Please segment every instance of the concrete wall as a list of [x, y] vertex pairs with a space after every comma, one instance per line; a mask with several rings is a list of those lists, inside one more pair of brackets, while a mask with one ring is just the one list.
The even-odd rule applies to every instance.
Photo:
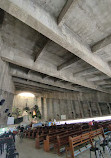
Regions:
[[70, 119], [85, 118], [90, 117], [101, 116], [110, 115], [111, 113], [111, 100], [110, 95], [103, 93], [96, 92], [94, 93], [73, 93], [59, 93], [55, 92], [57, 93], [45, 93], [41, 98], [41, 107], [42, 119], [45, 120], [52, 120], [54, 119], [59, 120], [61, 119], [61, 115], [66, 115], [66, 119]]
[[18, 94], [17, 94], [14, 96], [13, 107], [16, 107], [22, 110], [23, 110], [24, 106], [25, 108], [27, 103], [27, 106], [31, 108], [35, 106], [33, 105], [37, 105], [37, 97], [36, 96], [34, 97], [27, 97], [21, 96]]
[[[13, 101], [14, 91], [14, 85], [12, 81], [12, 79], [9, 73], [9, 67], [8, 63], [4, 62], [0, 57], [0, 102], [1, 100], [1, 99], [5, 99], [5, 102], [3, 106], [0, 106], [0, 126], [2, 125], [6, 125], [7, 119], [7, 114], [3, 111], [8, 108], [10, 113], [11, 113]], [[2, 41], [0, 37], [0, 54], [2, 51]]]
[[100, 116], [110, 115], [111, 113], [111, 99], [109, 94], [97, 92], [93, 93], [81, 93], [77, 92], [71, 93], [63, 93], [55, 92], [53, 93], [49, 93], [35, 94], [35, 97], [26, 99], [25, 97], [22, 97], [17, 94], [14, 97], [14, 99], [13, 106], [16, 107], [20, 108], [22, 111], [25, 106], [26, 106], [26, 102], [30, 108], [37, 104], [42, 115], [42, 120], [55, 120], [53, 119], [59, 120], [61, 119], [61, 115], [66, 115], [66, 119], [74, 119], [91, 117]]
[[12, 112], [12, 108], [14, 93], [14, 87], [11, 76], [9, 74], [9, 68], [8, 64], [4, 62], [0, 59], [0, 102], [1, 100], [1, 99], [5, 99], [5, 102], [3, 106], [0, 106], [0, 125], [6, 125], [7, 119], [7, 113], [5, 113], [5, 109], [9, 109], [10, 114]]

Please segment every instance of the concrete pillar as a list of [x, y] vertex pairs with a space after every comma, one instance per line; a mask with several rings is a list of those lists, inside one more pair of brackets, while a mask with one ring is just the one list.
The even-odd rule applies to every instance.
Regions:
[[99, 111], [99, 115], [102, 116], [101, 108], [100, 107], [99, 103], [97, 103], [98, 111]]
[[54, 99], [54, 119], [58, 120], [59, 118], [59, 114], [60, 116], [59, 111], [59, 100], [58, 99]]
[[42, 113], [42, 108], [41, 97], [36, 97], [37, 101], [37, 104], [39, 108], [41, 115]]
[[111, 108], [108, 102], [107, 104], [109, 111], [110, 115], [111, 113]]
[[42, 116], [42, 120], [44, 120], [44, 100], [42, 96], [41, 99], [41, 104]]
[[90, 117], [92, 117], [92, 112], [91, 107], [89, 102], [87, 101], [88, 106], [90, 111]]
[[53, 121], [55, 117], [54, 108], [54, 99], [52, 97], [52, 112], [53, 116], [52, 119]]
[[50, 114], [50, 118], [52, 121], [53, 117], [53, 100], [51, 99], [49, 99], [49, 104]]
[[74, 118], [75, 120], [76, 116], [76, 112], [75, 107], [75, 102], [76, 101], [72, 100], [72, 113], [73, 111], [72, 120]]
[[44, 120], [47, 121], [47, 105], [46, 98], [42, 99], [44, 100]]
[[82, 113], [82, 118], [86, 117], [84, 115], [84, 111], [83, 102], [79, 101], [78, 100], [79, 104], [79, 107], [81, 115]]

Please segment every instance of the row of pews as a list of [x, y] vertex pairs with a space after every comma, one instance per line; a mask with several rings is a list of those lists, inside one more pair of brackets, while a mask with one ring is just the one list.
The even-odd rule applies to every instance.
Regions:
[[87, 149], [94, 145], [93, 144], [94, 138], [97, 138], [95, 137], [99, 136], [103, 137], [103, 140], [105, 137], [104, 132], [106, 132], [111, 131], [111, 121], [106, 121], [102, 122], [94, 122], [94, 125], [92, 126], [88, 125], [88, 123], [74, 124], [69, 124], [61, 125], [46, 127], [38, 127], [33, 129], [29, 129], [25, 131], [24, 132], [24, 137], [32, 139], [35, 139], [35, 146], [37, 149], [43, 148], [45, 152], [50, 152], [52, 148], [59, 156], [63, 151], [66, 151], [66, 156], [68, 152], [69, 154], [70, 152], [71, 158], [74, 158], [77, 153], [75, 152], [75, 148], [78, 146], [82, 145], [84, 149], [83, 143], [87, 144], [89, 145], [85, 145], [85, 149], [83, 151], [86, 149]]

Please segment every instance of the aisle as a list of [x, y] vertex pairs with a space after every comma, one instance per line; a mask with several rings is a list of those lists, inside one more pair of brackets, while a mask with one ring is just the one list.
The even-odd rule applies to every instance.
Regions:
[[[47, 153], [42, 150], [44, 149], [35, 149], [35, 141], [31, 139], [24, 139], [22, 143], [20, 143], [18, 137], [16, 140], [17, 153], [18, 151], [20, 156], [18, 157], [21, 158], [66, 158], [65, 152], [64, 155], [60, 156], [56, 155], [58, 154], [51, 153]], [[89, 150], [84, 152], [78, 156], [75, 157], [77, 158], [90, 158], [90, 154]], [[110, 156], [106, 155], [105, 154], [105, 158], [110, 158]], [[92, 153], [92, 158], [95, 158], [94, 153]]]
[[[16, 139], [16, 143], [17, 151], [18, 151], [20, 156], [18, 157], [21, 158], [61, 158], [59, 157], [61, 156], [57, 156], [56, 154], [51, 153], [47, 153], [42, 150], [44, 149], [35, 149], [35, 141], [30, 139], [24, 139], [22, 143], [20, 143], [18, 138]], [[65, 153], [64, 156], [61, 157], [62, 158], [66, 158]]]

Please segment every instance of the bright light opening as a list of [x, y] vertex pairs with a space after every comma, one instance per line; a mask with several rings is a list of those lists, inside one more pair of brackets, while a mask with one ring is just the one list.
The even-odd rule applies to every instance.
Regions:
[[26, 97], [35, 97], [35, 95], [31, 93], [23, 92], [25, 93], [20, 93], [19, 96]]
[[60, 121], [59, 124], [63, 124], [68, 123], [66, 124], [77, 123], [84, 123], [89, 122], [94, 120], [95, 121], [100, 121], [111, 120], [111, 116], [104, 116], [102, 117], [96, 117], [83, 119], [73, 120]]

